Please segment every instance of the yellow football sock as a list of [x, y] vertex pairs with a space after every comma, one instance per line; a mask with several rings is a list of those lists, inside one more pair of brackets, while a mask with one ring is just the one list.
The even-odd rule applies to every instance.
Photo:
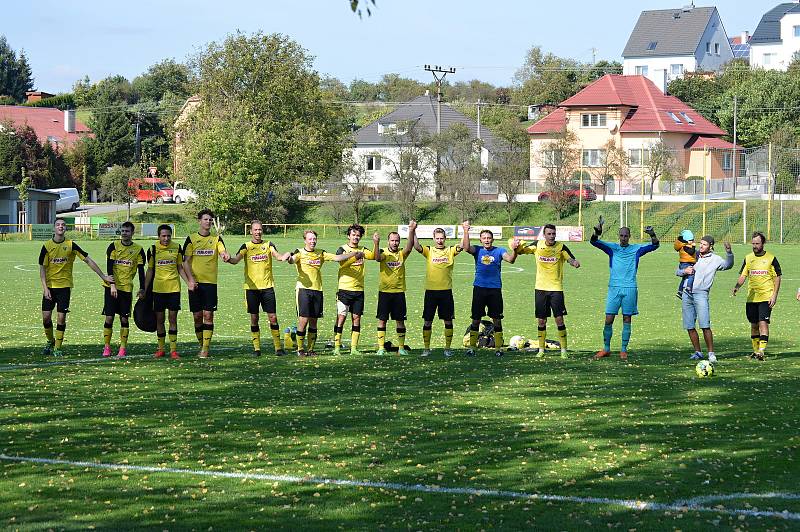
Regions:
[[164, 351], [165, 344], [165, 340], [166, 336], [158, 335], [158, 351]]
[[760, 339], [760, 335], [751, 335], [752, 348], [753, 352], [755, 352], [759, 350]]
[[280, 330], [278, 324], [270, 324], [270, 330], [273, 342], [273, 347], [276, 352], [282, 349], [281, 342]]
[[546, 346], [546, 328], [544, 327], [539, 327], [538, 330], [538, 344], [539, 350], [544, 350]]
[[477, 347], [477, 343], [479, 334], [479, 330], [472, 330], [471, 328], [470, 333], [470, 344], [469, 344], [471, 348]]
[[113, 329], [109, 327], [104, 327], [103, 329], [103, 333], [104, 345], [106, 346], [110, 346], [111, 340], [113, 333]]
[[567, 334], [566, 327], [564, 326], [558, 328], [558, 333], [559, 341], [561, 345], [561, 349], [567, 349]]
[[307, 351], [314, 351], [315, 344], [317, 339], [317, 329], [313, 329], [309, 328], [307, 336]]
[[386, 329], [385, 327], [381, 328], [382, 327], [378, 327], [377, 332], [377, 347], [379, 350], [384, 349], [385, 345]]
[[54, 347], [59, 350], [62, 346], [65, 333], [65, 325], [57, 325], [55, 333], [55, 343]]
[[424, 348], [429, 351], [430, 347], [432, 331], [430, 327], [423, 327], [423, 334]]
[[204, 352], [208, 352], [210, 347], [211, 340], [213, 336], [213, 324], [204, 324], [203, 336], [202, 349]]
[[304, 349], [305, 331], [302, 331], [298, 330], [296, 334], [297, 345], [296, 345], [298, 354], [299, 353], [305, 350]]
[[503, 334], [502, 330], [498, 330], [496, 328], [493, 334], [495, 345], [495, 349], [500, 349], [503, 345], [504, 341]]
[[172, 352], [176, 352], [177, 350], [177, 330], [170, 330], [169, 333], [169, 339], [170, 351]]
[[254, 326], [251, 326], [251, 338], [254, 351], [260, 352], [260, 329], [258, 325]]
[[52, 324], [48, 327], [44, 327], [44, 329], [45, 335], [49, 344], [54, 344], [55, 340], [53, 332], [53, 328]]
[[338, 350], [341, 346], [342, 332], [342, 327], [336, 326], [334, 328], [334, 348]]
[[403, 348], [405, 345], [406, 329], [404, 328], [397, 328], [396, 330], [399, 348]]
[[202, 346], [204, 338], [203, 337], [203, 332], [204, 328], [201, 324], [200, 326], [195, 326], [195, 331], [198, 342], [201, 346]]
[[448, 326], [446, 325], [444, 330], [445, 344], [445, 349], [450, 349], [453, 337], [453, 330], [452, 325]]
[[766, 335], [761, 335], [759, 340], [759, 344], [758, 351], [762, 353], [764, 353], [766, 350], [768, 343], [768, 336]]
[[356, 325], [353, 325], [351, 331], [351, 350], [357, 350], [360, 337], [360, 326]]
[[127, 346], [129, 335], [129, 327], [125, 326], [120, 328], [120, 348], [124, 350]]

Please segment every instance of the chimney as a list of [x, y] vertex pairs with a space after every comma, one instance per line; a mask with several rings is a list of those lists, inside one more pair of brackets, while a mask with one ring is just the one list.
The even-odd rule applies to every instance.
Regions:
[[747, 44], [749, 41], [749, 32], [747, 31], [743, 31], [741, 34], [741, 44]]
[[64, 128], [66, 133], [75, 133], [76, 129], [76, 110], [64, 110]]

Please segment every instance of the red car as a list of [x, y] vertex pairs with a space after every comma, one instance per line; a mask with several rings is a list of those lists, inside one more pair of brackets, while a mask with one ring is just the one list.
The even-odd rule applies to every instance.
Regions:
[[[595, 191], [588, 187], [584, 186], [582, 196], [584, 201], [593, 201], [597, 199], [597, 195]], [[569, 197], [573, 197], [577, 200], [581, 193], [580, 188], [578, 187], [567, 189], [566, 193]], [[550, 201], [551, 192], [549, 191], [542, 191], [538, 197], [538, 201]]]

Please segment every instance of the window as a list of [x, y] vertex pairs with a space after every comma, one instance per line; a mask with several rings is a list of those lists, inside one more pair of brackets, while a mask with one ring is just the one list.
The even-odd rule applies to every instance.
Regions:
[[643, 149], [642, 152], [642, 165], [645, 166], [649, 165], [650, 157], [650, 150], [648, 149]]
[[800, 25], [797, 25], [793, 26], [793, 33], [794, 37], [800, 37]]
[[718, 43], [714, 43], [714, 51], [716, 55], [720, 55], [720, 44]]
[[676, 123], [678, 124], [682, 124], [681, 120], [678, 117], [675, 113], [671, 111], [667, 111], [668, 116]]
[[722, 165], [722, 169], [725, 170], [731, 170], [732, 168], [732, 163], [733, 159], [732, 154], [731, 152], [723, 152]]
[[647, 76], [648, 74], [648, 66], [646, 65], [639, 65], [635, 67], [635, 74], [638, 75]]
[[585, 167], [598, 167], [603, 166], [604, 162], [605, 154], [605, 150], [601, 149], [589, 149], [582, 151], [582, 165]]
[[629, 166], [634, 167], [642, 167], [642, 149], [629, 149], [628, 152]]
[[648, 51], [652, 51], [656, 49], [658, 42], [656, 41], [652, 41], [648, 43], [647, 49]]
[[709, 54], [710, 54], [711, 46], [710, 47], [711, 43], [710, 42], [706, 42], [706, 53]]
[[679, 76], [683, 74], [684, 72], [684, 65], [682, 64], [671, 64], [670, 67], [670, 74], [674, 76]]
[[763, 56], [763, 65], [773, 65], [775, 60], [777, 57], [777, 53], [764, 53]]
[[581, 127], [606, 127], [606, 113], [600, 113], [596, 114], [581, 114]]
[[686, 123], [692, 125], [695, 123], [693, 119], [685, 112], [680, 112], [681, 117], [683, 118]]
[[402, 153], [400, 159], [401, 169], [404, 171], [415, 170], [419, 170], [419, 159], [417, 154], [413, 153]]
[[377, 171], [381, 170], [381, 157], [378, 155], [367, 155], [366, 158], [366, 169], [369, 171]]
[[543, 166], [549, 168], [557, 167], [561, 165], [562, 161], [562, 158], [560, 150], [547, 150], [543, 152]]

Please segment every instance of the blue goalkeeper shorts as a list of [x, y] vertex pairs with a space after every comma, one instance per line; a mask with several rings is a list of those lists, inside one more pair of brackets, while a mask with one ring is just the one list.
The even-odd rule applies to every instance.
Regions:
[[638, 315], [638, 309], [637, 303], [638, 299], [638, 288], [634, 287], [609, 287], [607, 296], [605, 313], [611, 315], [616, 315], [621, 311], [623, 315]]

